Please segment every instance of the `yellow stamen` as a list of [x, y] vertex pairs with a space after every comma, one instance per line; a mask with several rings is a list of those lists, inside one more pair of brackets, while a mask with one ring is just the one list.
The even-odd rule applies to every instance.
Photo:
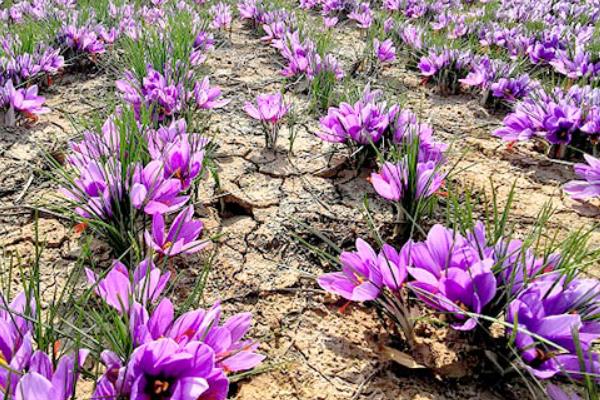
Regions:
[[158, 380], [157, 379], [154, 383], [153, 388], [153, 392], [158, 395], [163, 395], [161, 394], [166, 393], [169, 388], [169, 382]]
[[363, 277], [360, 275], [356, 273], [354, 273], [354, 275], [358, 283], [361, 284], [365, 281], [364, 277]]

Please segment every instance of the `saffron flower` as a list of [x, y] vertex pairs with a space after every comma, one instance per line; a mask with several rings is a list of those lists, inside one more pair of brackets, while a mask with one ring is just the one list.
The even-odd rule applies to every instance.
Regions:
[[375, 55], [381, 63], [388, 63], [396, 61], [396, 50], [391, 39], [388, 39], [382, 42], [381, 43], [378, 39], [374, 39], [373, 43], [374, 51]]
[[181, 110], [183, 102], [182, 94], [180, 89], [177, 85], [168, 82], [167, 78], [151, 67], [147, 67], [147, 75], [143, 78], [142, 85], [142, 93], [145, 98], [147, 104], [153, 106], [153, 110], [158, 116], [159, 121], [171, 116]]
[[83, 138], [80, 142], [70, 142], [69, 146], [72, 153], [68, 157], [69, 163], [76, 167], [80, 167], [84, 166], [91, 161], [96, 161], [105, 158], [113, 157], [120, 152], [120, 136], [114, 121], [114, 116], [110, 116], [103, 124], [100, 135], [91, 131], [84, 131]]
[[[55, 369], [53, 368], [52, 361], [48, 355], [41, 351], [37, 351], [31, 356], [28, 371], [19, 381], [15, 393], [15, 400], [27, 400], [31, 399], [42, 400], [66, 400], [72, 398], [74, 394], [75, 383], [78, 378], [75, 365], [75, 355], [66, 355], [61, 357]], [[89, 352], [86, 350], [79, 350], [77, 360], [80, 368], [83, 364]]]
[[132, 320], [132, 336], [136, 346], [164, 337], [170, 338], [182, 346], [194, 341], [200, 341], [211, 347], [215, 354], [215, 363], [217, 367], [227, 372], [237, 372], [254, 368], [264, 360], [264, 356], [255, 352], [258, 346], [255, 342], [243, 339], [249, 330], [252, 322], [252, 315], [248, 313], [242, 313], [234, 315], [226, 320], [221, 325], [221, 305], [217, 302], [208, 310], [199, 309], [190, 311], [175, 319], [173, 305], [170, 300], [164, 298], [149, 317], [144, 309], [138, 309], [139, 313]]
[[405, 25], [399, 32], [401, 38], [406, 46], [413, 49], [419, 50], [423, 48], [423, 32], [422, 28], [411, 25]]
[[[371, 181], [376, 192], [384, 198], [391, 201], [401, 201], [408, 194], [407, 191], [414, 187], [416, 192], [410, 196], [413, 199], [427, 198], [433, 195], [441, 186], [443, 182], [443, 175], [438, 172], [438, 167], [436, 163], [432, 161], [421, 163], [417, 163], [414, 177], [410, 172], [406, 160], [394, 164], [389, 162], [384, 163], [379, 173], [371, 173]], [[414, 179], [414, 185], [409, 181]]]
[[502, 237], [494, 246], [488, 245], [485, 225], [479, 220], [468, 233], [466, 239], [467, 245], [460, 250], [465, 256], [474, 259], [483, 259], [490, 258], [494, 260], [496, 271], [498, 286], [509, 291], [510, 295], [517, 295], [523, 288], [543, 274], [551, 272], [560, 261], [560, 253], [553, 253], [543, 257], [536, 257], [535, 253], [524, 245], [523, 241], [516, 239], [507, 240]]
[[[28, 316], [35, 319], [36, 313], [35, 302], [31, 301], [28, 306], [26, 294], [22, 292], [9, 303], [0, 292], [0, 302], [4, 306], [0, 308], [0, 338], [0, 363], [4, 365], [0, 369], [0, 391], [5, 392], [9, 391], [14, 393], [18, 381], [20, 377], [19, 373], [27, 368], [33, 351], [33, 324], [23, 316]], [[25, 312], [29, 309], [29, 313]]]
[[279, 49], [282, 56], [287, 60], [288, 64], [281, 72], [282, 75], [286, 77], [291, 77], [304, 74], [310, 78], [310, 77], [314, 75], [313, 67], [315, 63], [310, 59], [314, 59], [316, 55], [315, 44], [308, 38], [301, 42], [300, 39], [300, 33], [297, 29], [296, 31], [287, 33], [285, 37], [274, 43], [274, 46]]
[[408, 272], [413, 279], [409, 284], [417, 296], [428, 305], [440, 311], [451, 313], [456, 321], [451, 326], [458, 330], [472, 330], [477, 326], [478, 316], [468, 314], [481, 314], [485, 307], [495, 297], [497, 288], [496, 278], [492, 272], [493, 260], [488, 258], [480, 259], [472, 249], [468, 249], [468, 242], [463, 236], [440, 225], [435, 225], [430, 230], [424, 242], [409, 242], [404, 246], [409, 246], [408, 254], [410, 258]]
[[210, 87], [210, 82], [209, 77], [205, 77], [201, 82], [196, 82], [194, 86], [193, 91], [189, 94], [195, 99], [197, 107], [201, 109], [209, 109], [220, 108], [228, 104], [231, 101], [228, 99], [219, 99], [221, 96], [221, 89], [218, 87]]
[[547, 132], [546, 139], [553, 144], [565, 144], [570, 142], [573, 133], [580, 127], [581, 117], [581, 110], [577, 107], [564, 104], [562, 105], [551, 103], [549, 109], [549, 115], [543, 120], [543, 125]]
[[136, 268], [131, 276], [126, 266], [119, 261], [115, 261], [111, 269], [104, 278], [100, 279], [93, 271], [88, 268], [85, 269], [88, 282], [91, 286], [95, 286], [95, 292], [109, 305], [113, 307], [122, 314], [129, 312], [130, 301], [140, 302], [144, 306], [157, 301], [164, 290], [170, 277], [170, 272], [161, 273], [155, 266], [151, 260], [143, 260]]
[[389, 114], [390, 122], [390, 131], [392, 135], [392, 140], [395, 144], [404, 145], [412, 145], [418, 139], [418, 161], [421, 163], [432, 161], [439, 163], [444, 162], [444, 154], [448, 147], [445, 143], [435, 141], [433, 135], [433, 130], [432, 126], [426, 123], [419, 123], [415, 114], [411, 111], [407, 109], [401, 110], [397, 105], [390, 108]]
[[209, 346], [200, 342], [192, 342], [182, 347], [171, 338], [163, 338], [145, 344], [135, 349], [128, 364], [126, 375], [126, 387], [130, 387], [130, 398], [143, 400], [158, 399], [208, 399], [225, 400], [228, 388], [228, 381], [223, 372], [215, 368], [214, 361], [214, 354]]
[[501, 78], [490, 85], [491, 92], [494, 97], [503, 99], [509, 102], [514, 102], [523, 98], [529, 94], [533, 90], [534, 84], [526, 73], [516, 78]]
[[214, 40], [211, 34], [210, 34], [201, 30], [196, 37], [193, 44], [193, 49], [190, 55], [190, 61], [192, 65], [197, 66], [205, 62], [207, 57], [206, 58], [206, 53], [214, 48]]
[[136, 112], [136, 117], [140, 117], [140, 110], [142, 106], [146, 107], [152, 112], [152, 116], [155, 122], [161, 122], [167, 119], [174, 118], [183, 110], [187, 103], [189, 96], [182, 83], [175, 82], [167, 68], [164, 75], [149, 65], [146, 68], [146, 74], [140, 82], [136, 76], [130, 71], [124, 72], [124, 79], [117, 80], [115, 84], [125, 101], [131, 104]]
[[250, 20], [257, 21], [260, 17], [261, 12], [257, 4], [257, 0], [242, 0], [237, 5], [240, 16], [240, 19], [245, 20]]
[[381, 272], [379, 269], [380, 262], [377, 255], [370, 245], [360, 238], [356, 240], [356, 252], [344, 252], [339, 256], [343, 271], [323, 274], [318, 279], [318, 283], [324, 290], [338, 295], [350, 301], [368, 301], [376, 299], [379, 295], [383, 279]]
[[554, 59], [548, 63], [556, 69], [556, 71], [570, 79], [574, 80], [595, 75], [596, 73], [596, 65], [590, 61], [590, 53], [586, 52], [579, 48], [572, 59], [566, 51], [559, 51], [554, 55]]
[[372, 25], [373, 19], [373, 12], [370, 8], [369, 3], [360, 3], [358, 7], [355, 10], [348, 14], [348, 19], [354, 20], [357, 22], [357, 26], [362, 29], [368, 29]]
[[203, 229], [203, 225], [201, 221], [192, 219], [194, 212], [193, 206], [190, 205], [181, 211], [175, 218], [171, 224], [169, 230], [165, 234], [165, 223], [163, 215], [160, 213], [153, 214], [152, 227], [151, 232], [146, 231], [144, 234], [146, 244], [161, 254], [168, 256], [173, 256], [179, 254], [191, 254], [197, 252], [206, 247], [208, 243], [201, 240], [197, 240]]
[[330, 107], [326, 116], [320, 119], [320, 131], [316, 133], [318, 137], [325, 141], [336, 143], [343, 143], [351, 140], [359, 144], [364, 145], [372, 143], [376, 143], [381, 139], [389, 124], [389, 115], [385, 108], [385, 103], [376, 103], [376, 99], [382, 94], [378, 91], [370, 91], [368, 86], [363, 94], [363, 98], [352, 105], [344, 102], [337, 107]]
[[600, 160], [590, 155], [586, 154], [584, 156], [586, 163], [588, 164], [580, 163], [575, 164], [574, 169], [575, 173], [582, 179], [568, 182], [564, 187], [564, 191], [571, 196], [571, 198], [578, 200], [583, 200], [600, 196]]
[[[476, 262], [465, 269], [457, 268], [449, 268], [441, 270], [420, 267], [408, 268], [409, 273], [415, 279], [409, 284], [419, 298], [437, 310], [452, 313], [457, 322], [452, 324], [453, 328], [459, 330], [471, 330], [476, 327], [478, 319], [477, 315], [469, 315], [465, 313], [481, 314], [483, 309], [494, 297], [496, 293], [496, 278], [492, 272], [493, 260], [488, 259]], [[419, 255], [410, 254], [414, 257], [419, 257]]]
[[534, 125], [529, 115], [517, 111], [506, 116], [503, 121], [503, 127], [494, 131], [493, 135], [502, 138], [503, 141], [511, 142], [516, 141], [524, 141], [528, 140], [534, 136], [536, 132]]
[[273, 94], [261, 94], [256, 97], [256, 105], [246, 101], [244, 108], [247, 114], [253, 118], [261, 121], [265, 121], [271, 124], [275, 124], [281, 120], [286, 115], [289, 110], [289, 105], [285, 104], [282, 94], [278, 92]]
[[[184, 119], [174, 120], [169, 126], [162, 125], [156, 130], [152, 129], [146, 130], [146, 135], [148, 142], [148, 149], [151, 157], [155, 160], [161, 160], [166, 152], [172, 148], [176, 149], [180, 146], [178, 143], [184, 141], [189, 144], [191, 154], [199, 154], [205, 148], [208, 143], [208, 139], [201, 136], [195, 133], [187, 133], [187, 125]], [[172, 176], [168, 173], [164, 173], [165, 179]], [[199, 156], [195, 158], [199, 161]], [[190, 160], [194, 157], [190, 156]]]
[[558, 386], [553, 384], [548, 384], [546, 387], [546, 393], [550, 400], [582, 400], [582, 398], [575, 394], [570, 394], [566, 392]]
[[323, 19], [323, 23], [326, 28], [330, 29], [334, 27], [335, 27], [338, 22], [338, 18], [336, 17], [325, 17], [324, 15]]
[[[506, 321], [515, 326], [516, 332], [511, 327], [506, 334], [515, 336], [515, 344], [527, 369], [540, 379], [547, 379], [561, 373], [579, 375], [579, 362], [573, 363], [573, 357], [577, 358], [579, 349], [586, 357], [594, 342], [600, 338], [600, 323], [594, 318], [600, 309], [600, 283], [592, 279], [574, 279], [568, 282], [566, 277], [553, 272], [536, 279], [508, 305]], [[587, 366], [597, 368], [597, 361], [588, 359]], [[544, 343], [538, 337], [545, 339]], [[573, 336], [576, 332], [578, 339]]]
[[108, 220], [113, 214], [113, 205], [121, 199], [122, 191], [119, 175], [119, 170], [120, 166], [117, 162], [113, 162], [103, 165], [96, 161], [89, 161], [83, 158], [76, 167], [78, 175], [73, 181], [74, 185], [60, 189], [61, 193], [68, 199], [76, 203], [75, 212], [79, 215], [85, 218], [97, 218], [101, 220]]
[[[250, 313], [242, 313], [233, 316], [221, 323], [221, 307], [218, 302], [209, 310], [199, 309], [189, 311], [176, 318], [173, 304], [165, 297], [149, 316], [145, 307], [136, 302], [129, 313], [130, 331], [134, 347], [134, 351], [129, 360], [122, 361], [116, 354], [110, 351], [104, 351], [101, 356], [102, 361], [106, 367], [106, 371], [98, 381], [93, 397], [94, 400], [111, 399], [115, 400], [121, 396], [138, 399], [173, 398], [200, 400], [226, 399], [229, 381], [225, 374], [229, 372], [238, 372], [256, 367], [265, 357], [255, 352], [258, 344], [244, 338], [250, 327], [252, 317]], [[175, 396], [183, 390], [183, 395]]]
[[212, 26], [215, 29], [229, 29], [231, 25], [232, 20], [231, 9], [229, 5], [222, 2], [219, 2], [211, 7], [210, 12], [213, 17]]
[[265, 143], [267, 148], [275, 148], [279, 129], [279, 125], [282, 119], [288, 112], [290, 108], [290, 105], [286, 104], [281, 93], [278, 93], [271, 94], [262, 94], [257, 96], [255, 105], [247, 101], [245, 104], [244, 109], [248, 115], [254, 119], [262, 121], [265, 135]]
[[163, 214], [169, 212], [176, 210], [183, 206], [188, 200], [190, 196], [178, 196], [182, 190], [182, 186], [180, 180], [175, 178], [164, 178], [164, 166], [162, 162], [158, 160], [153, 160], [144, 167], [138, 166], [133, 175], [132, 184], [130, 193], [131, 203], [135, 208], [143, 209], [145, 213], [151, 215], [159, 213]]
[[[166, 145], [160, 157], [164, 160], [164, 178], [168, 179], [172, 178], [180, 180], [181, 189], [185, 190], [189, 188], [193, 180], [198, 177], [201, 171], [204, 157], [204, 151], [202, 147], [190, 142], [191, 139], [189, 135], [180, 135], [177, 140]], [[201, 149], [194, 149], [194, 147], [199, 148]]]
[[9, 126], [14, 126], [17, 112], [22, 114], [29, 119], [35, 120], [39, 114], [43, 114], [49, 112], [49, 108], [43, 107], [46, 98], [38, 96], [38, 88], [35, 84], [28, 88], [15, 88], [11, 80], [8, 80], [2, 89], [0, 86], [0, 108], [6, 108], [5, 123]]
[[384, 244], [378, 256], [378, 267], [381, 274], [384, 286], [394, 292], [400, 291], [408, 277], [409, 256], [410, 246], [403, 246], [400, 252], [388, 244]]
[[101, 54], [106, 51], [103, 40], [98, 36], [96, 32], [85, 27], [76, 27], [72, 25], [65, 26], [67, 27], [62, 28], [58, 35], [58, 40], [66, 46], [78, 52], [91, 54], [92, 55]]

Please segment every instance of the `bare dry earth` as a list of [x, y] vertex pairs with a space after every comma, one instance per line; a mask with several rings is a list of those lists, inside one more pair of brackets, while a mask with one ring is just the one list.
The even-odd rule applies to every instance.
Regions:
[[[251, 311], [256, 315], [252, 336], [263, 341], [262, 349], [274, 369], [242, 381], [235, 389], [236, 399], [497, 399], [517, 397], [519, 382], [499, 388], [474, 376], [457, 379], [440, 379], [431, 373], [405, 370], [382, 358], [378, 349], [389, 341], [374, 311], [351, 305], [343, 314], [337, 310], [341, 304], [318, 290], [313, 278], [323, 271], [318, 261], [292, 239], [296, 220], [319, 230], [341, 247], [350, 248], [357, 236], [367, 236], [367, 225], [361, 209], [365, 192], [369, 198], [376, 226], [386, 233], [392, 210], [375, 195], [366, 179], [368, 171], [358, 173], [338, 167], [342, 158], [331, 155], [335, 147], [313, 138], [319, 122], [302, 111], [306, 101], [301, 95], [291, 97], [302, 119], [292, 154], [288, 155], [289, 133], [283, 130], [277, 152], [264, 150], [261, 129], [242, 112], [243, 103], [260, 93], [280, 90], [282, 80], [278, 72], [277, 55], [236, 22], [230, 43], [209, 56], [211, 83], [221, 86], [231, 103], [211, 116], [211, 132], [216, 134], [219, 147], [216, 154], [221, 187], [208, 180], [196, 212], [204, 220], [209, 234], [224, 234], [217, 245], [218, 254], [206, 293], [207, 305], [221, 298], [228, 312]], [[479, 191], [489, 190], [490, 176], [503, 197], [517, 178], [517, 198], [513, 216], [525, 230], [543, 203], [550, 201], [559, 209], [553, 225], [566, 231], [582, 225], [591, 227], [599, 214], [593, 206], [575, 204], [561, 195], [560, 184], [574, 177], [570, 167], [548, 161], [530, 146], [519, 146], [512, 152], [488, 134], [499, 119], [488, 115], [471, 97], [459, 96], [444, 98], [419, 85], [416, 76], [395, 66], [384, 70], [376, 84], [394, 95], [405, 96], [412, 109], [434, 125], [442, 139], [454, 142], [453, 160], [457, 160], [464, 149], [470, 150], [458, 165], [467, 169], [455, 179], [464, 186], [472, 186]], [[27, 256], [33, 249], [33, 214], [22, 205], [33, 204], [56, 189], [38, 172], [28, 186], [30, 174], [42, 166], [41, 149], [65, 147], [66, 140], [75, 135], [67, 115], [83, 116], [101, 106], [105, 94], [112, 90], [112, 83], [101, 77], [87, 78], [76, 77], [51, 90], [47, 101], [53, 111], [32, 128], [0, 133], [0, 245]], [[68, 225], [45, 213], [40, 223], [40, 237], [48, 242], [43, 261], [45, 284], [51, 287], [56, 275], [64, 274], [78, 254], [77, 238]], [[461, 353], [442, 343], [439, 331], [421, 339], [431, 347], [432, 362], [441, 367], [460, 361]], [[347, 64], [356, 51], [357, 33], [344, 27], [337, 35], [338, 51]], [[197, 271], [196, 258], [185, 267], [191, 278]], [[594, 233], [593, 243], [598, 243], [599, 232]]]
[[12, 256], [15, 264], [17, 255], [26, 263], [35, 254], [36, 230], [39, 240], [44, 243], [45, 250], [42, 254], [42, 290], [51, 289], [44, 294], [50, 299], [57, 288], [55, 283], [64, 280], [73, 261], [77, 259], [79, 252], [78, 238], [70, 231], [70, 227], [50, 212], [38, 212], [39, 221], [36, 229], [34, 207], [51, 206], [56, 196], [56, 188], [54, 182], [50, 179], [47, 158], [54, 157], [61, 158], [66, 150], [68, 140], [77, 137], [76, 121], [94, 115], [105, 106], [108, 93], [113, 91], [111, 82], [103, 76], [73, 74], [58, 78], [56, 83], [43, 93], [52, 112], [41, 116], [39, 121], [31, 127], [23, 126], [8, 129], [0, 126], [0, 249], [4, 249], [5, 260], [3, 274], [7, 269]]

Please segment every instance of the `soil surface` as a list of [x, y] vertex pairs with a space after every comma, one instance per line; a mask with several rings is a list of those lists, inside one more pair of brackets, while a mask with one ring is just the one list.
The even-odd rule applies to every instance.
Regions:
[[[356, 237], [368, 237], [368, 226], [362, 204], [367, 196], [375, 226], [385, 234], [391, 229], [392, 207], [377, 197], [367, 179], [370, 169], [356, 171], [346, 167], [343, 151], [314, 137], [319, 120], [308, 114], [306, 96], [288, 94], [299, 117], [292, 153], [288, 153], [291, 133], [283, 128], [276, 151], [264, 149], [261, 128], [243, 112], [243, 103], [261, 93], [279, 91], [283, 82], [278, 69], [278, 54], [236, 21], [228, 42], [210, 55], [207, 62], [212, 84], [220, 86], [231, 103], [211, 114], [210, 133], [215, 135], [218, 146], [215, 154], [220, 186], [208, 178], [197, 202], [196, 213], [205, 222], [208, 235], [222, 234], [216, 246], [217, 256], [204, 297], [207, 305], [221, 299], [227, 312], [253, 311], [255, 322], [251, 335], [263, 342], [261, 349], [268, 357], [269, 369], [235, 384], [233, 399], [478, 399], [527, 398], [519, 381], [498, 385], [498, 378], [490, 380], [468, 369], [458, 349], [443, 341], [449, 333], [440, 329], [421, 335], [437, 372], [400, 367], [380, 350], [391, 342], [374, 309], [353, 305], [340, 309], [345, 304], [319, 290], [313, 278], [330, 269], [293, 238], [296, 234], [316, 243], [320, 240], [310, 231], [318, 231], [342, 248], [352, 248]], [[569, 164], [549, 160], [531, 143], [510, 148], [489, 134], [501, 121], [502, 115], [490, 115], [473, 96], [441, 97], [435, 90], [421, 85], [415, 73], [394, 65], [381, 71], [373, 86], [383, 88], [386, 94], [405, 99], [405, 105], [434, 126], [439, 139], [453, 144], [449, 164], [458, 163], [453, 182], [462, 187], [470, 187], [477, 193], [490, 193], [490, 179], [503, 199], [516, 180], [516, 195], [512, 218], [524, 232], [530, 226], [542, 205], [549, 202], [558, 210], [550, 224], [563, 234], [579, 227], [592, 227], [600, 215], [597, 205], [572, 202], [562, 192], [561, 185], [575, 177]], [[71, 119], [80, 120], [102, 109], [114, 87], [107, 75], [66, 76], [44, 94], [52, 111], [32, 126], [1, 131], [0, 145], [0, 246], [23, 257], [32, 256], [35, 231], [33, 206], [48, 201], [56, 188], [46, 175], [44, 153], [61, 154], [77, 132]], [[39, 213], [39, 236], [45, 243], [42, 281], [50, 291], [78, 257], [79, 239], [70, 224], [47, 212]], [[355, 57], [358, 32], [344, 27], [336, 35], [338, 56], [347, 64]], [[184, 275], [193, 280], [203, 255], [184, 262]], [[600, 243], [600, 232], [595, 231], [590, 243]]]

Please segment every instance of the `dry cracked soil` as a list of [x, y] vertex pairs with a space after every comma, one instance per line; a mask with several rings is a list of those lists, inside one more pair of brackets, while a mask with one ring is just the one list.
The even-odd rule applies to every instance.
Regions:
[[[221, 299], [227, 312], [251, 311], [256, 321], [250, 335], [262, 341], [261, 350], [268, 358], [269, 369], [234, 384], [233, 399], [296, 399], [309, 400], [360, 399], [479, 399], [528, 398], [519, 381], [502, 384], [482, 378], [467, 366], [460, 346], [455, 348], [445, 340], [451, 332], [425, 328], [419, 337], [435, 370], [401, 368], [381, 349], [390, 341], [374, 309], [352, 305], [341, 310], [342, 303], [320, 291], [313, 278], [329, 268], [295, 240], [294, 235], [315, 239], [310, 230], [317, 230], [343, 248], [351, 248], [356, 237], [369, 235], [362, 204], [368, 197], [375, 226], [385, 233], [393, 214], [390, 206], [377, 197], [366, 178], [370, 171], [349, 169], [337, 148], [314, 138], [319, 120], [305, 112], [306, 100], [302, 94], [289, 94], [300, 118], [292, 153], [288, 153], [290, 135], [284, 128], [276, 151], [264, 150], [261, 129], [241, 110], [244, 102], [263, 92], [280, 90], [282, 79], [279, 74], [276, 53], [236, 21], [228, 42], [211, 54], [207, 63], [212, 83], [220, 86], [231, 103], [211, 115], [210, 130], [219, 145], [214, 155], [220, 183], [218, 187], [209, 178], [201, 191], [195, 212], [205, 223], [207, 233], [220, 237], [213, 246], [217, 255], [205, 293], [206, 305]], [[561, 185], [574, 177], [571, 166], [547, 159], [532, 145], [520, 145], [511, 149], [489, 135], [502, 117], [490, 114], [471, 96], [444, 97], [421, 85], [415, 73], [393, 66], [382, 71], [373, 85], [405, 98], [406, 105], [435, 127], [438, 138], [452, 144], [450, 161], [457, 164], [453, 184], [489, 194], [492, 183], [501, 199], [506, 198], [513, 183], [517, 194], [512, 215], [519, 229], [528, 230], [543, 203], [551, 203], [557, 211], [550, 223], [563, 234], [578, 227], [592, 227], [600, 214], [596, 205], [573, 202], [562, 194]], [[57, 189], [45, 173], [44, 153], [64, 153], [68, 140], [77, 136], [76, 122], [102, 109], [114, 89], [110, 78], [100, 73], [65, 76], [45, 93], [52, 112], [41, 117], [35, 125], [0, 132], [0, 247], [27, 258], [33, 254], [36, 234], [33, 206], [49, 198]], [[70, 224], [49, 211], [39, 212], [38, 233], [46, 248], [42, 256], [42, 280], [48, 292], [74, 263], [80, 250], [79, 237]], [[335, 40], [337, 53], [347, 65], [360, 49], [356, 49], [357, 32], [342, 27]], [[184, 278], [194, 280], [202, 255], [185, 262]], [[595, 231], [590, 243], [600, 243], [600, 232]], [[107, 257], [98, 243], [98, 257]]]

